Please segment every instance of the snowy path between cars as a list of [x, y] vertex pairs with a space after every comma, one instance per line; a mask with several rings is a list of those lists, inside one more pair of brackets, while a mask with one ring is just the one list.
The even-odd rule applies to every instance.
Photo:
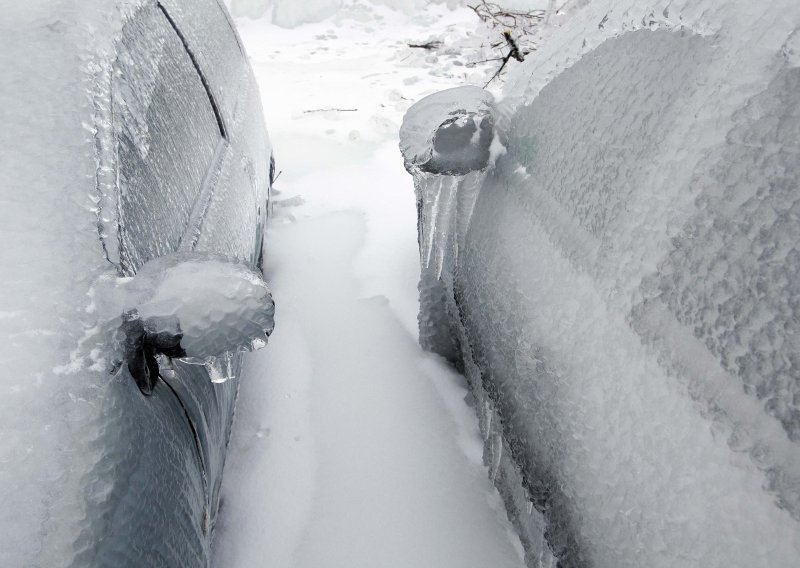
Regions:
[[[482, 444], [473, 410], [465, 404], [465, 381], [436, 358], [421, 351], [416, 342], [417, 280], [416, 214], [412, 180], [403, 170], [396, 132], [405, 109], [423, 94], [458, 84], [456, 56], [443, 62], [421, 50], [409, 51], [404, 42], [455, 33], [472, 23], [467, 10], [452, 12], [439, 8], [413, 18], [356, 3], [335, 20], [286, 31], [255, 21], [237, 21], [258, 77], [281, 178], [276, 183], [275, 212], [268, 236], [265, 271], [277, 302], [276, 330], [267, 349], [249, 356], [242, 379], [237, 415], [222, 487], [222, 504], [214, 538], [216, 567], [322, 568], [499, 568], [523, 566], [521, 547], [482, 461]], [[357, 111], [318, 110], [333, 107]]]

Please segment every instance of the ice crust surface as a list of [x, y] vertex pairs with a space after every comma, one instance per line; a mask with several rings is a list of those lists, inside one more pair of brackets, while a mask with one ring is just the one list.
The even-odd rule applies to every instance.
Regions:
[[176, 317], [183, 335], [181, 343], [190, 362], [205, 362], [206, 358], [220, 356], [226, 353], [263, 347], [274, 326], [274, 306], [268, 286], [260, 276], [245, 265], [219, 255], [204, 253], [176, 253], [150, 261], [131, 279], [122, 286], [126, 295], [124, 312], [135, 308], [142, 319]]
[[465, 234], [474, 204], [481, 172], [494, 163], [496, 141], [493, 116], [494, 96], [482, 89], [471, 85], [434, 93], [415, 103], [406, 113], [400, 131], [400, 147], [407, 171], [423, 182], [418, 183], [419, 239], [423, 270], [432, 272], [438, 279], [441, 275], [446, 258], [455, 258], [462, 239], [458, 239], [459, 234]]
[[800, 188], [800, 76], [796, 52], [800, 8], [795, 2], [616, 2], [597, 0], [563, 17], [541, 48], [513, 73], [494, 112], [498, 135], [507, 151], [489, 172], [458, 177], [416, 172], [422, 264], [420, 342], [463, 365], [476, 397], [489, 460], [528, 551], [529, 566], [540, 566], [542, 533], [559, 566], [796, 566], [800, 561], [800, 369], [798, 365]]
[[424, 98], [409, 109], [400, 131], [400, 145], [407, 169], [412, 174], [421, 171], [438, 174], [462, 175], [484, 169], [488, 164], [493, 131], [493, 96], [479, 87], [467, 86], [438, 92]]
[[[182, 152], [196, 150], [184, 143], [161, 144], [169, 127], [176, 140], [184, 133], [219, 132], [213, 113], [186, 102], [198, 92], [209, 102], [200, 80], [163, 72], [160, 85], [147, 63], [193, 65], [184, 49], [183, 60], [174, 56], [179, 45], [151, 0], [94, 0], [83, 2], [24, 2], [8, 4], [0, 21], [0, 106], [5, 127], [1, 129], [0, 216], [2, 283], [0, 298], [0, 334], [4, 364], [0, 402], [0, 502], [0, 566], [174, 565], [201, 566], [207, 562], [218, 488], [238, 385], [236, 380], [214, 385], [203, 367], [176, 362], [170, 391], [161, 381], [150, 398], [143, 397], [129, 375], [110, 376], [108, 321], [121, 313], [101, 310], [99, 282], [135, 274], [151, 257], [175, 251], [179, 246], [217, 252], [253, 265], [259, 222], [266, 214], [269, 145], [263, 128], [240, 128], [261, 121], [260, 104], [244, 58], [217, 0], [163, 1], [159, 2], [183, 30], [197, 62], [212, 78], [219, 110], [229, 128], [227, 143], [212, 156], [204, 145], [196, 157], [217, 160], [215, 192], [199, 192], [203, 176], [192, 177], [203, 164], [191, 163], [192, 172], [181, 171]], [[163, 192], [121, 197], [118, 190], [128, 188], [133, 161], [149, 157], [160, 182], [171, 181]], [[150, 105], [171, 104], [187, 113], [174, 119], [187, 127], [170, 126]], [[137, 46], [156, 59], [126, 59]], [[164, 216], [159, 199], [181, 215]], [[232, 375], [238, 370], [242, 355], [230, 357]], [[152, 26], [139, 25], [132, 15], [151, 18]], [[149, 244], [138, 237], [137, 228], [148, 228]], [[191, 196], [181, 191], [193, 185]]]
[[[105, 316], [106, 324], [102, 326], [100, 334], [109, 337], [109, 344], [98, 352], [97, 367], [110, 366], [109, 372], [116, 373], [126, 364], [131, 364], [130, 357], [139, 357], [138, 352], [129, 352], [132, 345], [140, 345], [143, 330], [158, 344], [157, 336], [164, 336], [164, 345], [177, 348], [181, 353], [164, 353], [171, 358], [178, 358], [185, 363], [205, 366], [213, 383], [221, 383], [234, 377], [234, 359], [238, 354], [263, 348], [274, 328], [274, 303], [269, 288], [260, 275], [236, 259], [212, 253], [187, 252], [169, 254], [150, 261], [141, 268], [135, 277], [119, 278], [108, 275], [100, 278], [92, 290], [97, 311]], [[139, 319], [143, 324], [131, 326], [121, 323]], [[164, 361], [165, 371], [171, 372], [171, 361]]]

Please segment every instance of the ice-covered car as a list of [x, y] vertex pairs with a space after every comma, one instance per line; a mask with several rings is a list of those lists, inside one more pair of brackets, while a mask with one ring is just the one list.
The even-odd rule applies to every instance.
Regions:
[[410, 108], [401, 131], [401, 148], [417, 189], [422, 267], [420, 343], [462, 366], [470, 383], [485, 440], [485, 458], [526, 548], [528, 566], [663, 567], [800, 566], [800, 6], [796, 2], [595, 0], [573, 15], [510, 79], [501, 102], [474, 86], [438, 93]]
[[0, 25], [0, 106], [4, 122], [0, 132], [0, 206], [2, 251], [0, 321], [3, 367], [0, 403], [0, 566], [207, 566], [224, 461], [237, 394], [241, 351], [264, 345], [272, 326], [272, 301], [259, 269], [271, 180], [271, 146], [264, 126], [259, 93], [250, 67], [226, 8], [216, 0], [69, 0], [61, 2], [14, 2], [4, 7]]

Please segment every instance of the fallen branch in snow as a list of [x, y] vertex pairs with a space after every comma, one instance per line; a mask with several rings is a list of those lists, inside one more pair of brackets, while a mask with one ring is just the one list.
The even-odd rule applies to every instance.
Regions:
[[501, 57], [486, 59], [477, 63], [483, 63], [496, 60], [502, 62], [500, 67], [485, 85], [487, 86], [499, 76], [512, 58], [518, 61], [524, 61], [524, 56], [536, 49], [536, 38], [540, 26], [547, 16], [548, 10], [509, 10], [495, 3], [482, 0], [479, 4], [467, 6], [473, 10], [480, 20], [492, 30], [502, 29], [503, 41], [491, 44], [491, 49], [500, 50], [509, 49], [508, 53], [501, 52]]
[[470, 65], [474, 66], [475, 65], [496, 61], [502, 61], [506, 58], [504, 57], [498, 57], [494, 58], [491, 58], [483, 60], [476, 61], [474, 62], [470, 62]]
[[442, 42], [437, 40], [433, 40], [428, 42], [419, 44], [415, 44], [409, 43], [407, 44], [409, 48], [418, 48], [427, 50], [431, 50], [436, 49], [442, 46]]
[[356, 112], [359, 110], [356, 108], [320, 108], [318, 109], [314, 109], [304, 110], [303, 113], [306, 114], [322, 112]]
[[509, 31], [505, 31], [503, 35], [511, 49], [508, 55], [509, 59], [511, 56], [520, 62], [524, 62], [524, 54], [520, 51], [519, 47]]
[[530, 28], [534, 27], [546, 17], [547, 10], [530, 10], [526, 11], [518, 10], [508, 10], [501, 7], [500, 5], [482, 0], [480, 4], [474, 6], [470, 5], [468, 7], [473, 10], [482, 21], [494, 27], [519, 30], [524, 32]]
[[524, 55], [520, 50], [518, 45], [512, 36], [510, 31], [505, 31], [503, 34], [510, 49], [509, 53], [503, 58], [502, 63], [500, 67], [484, 86], [485, 89], [493, 80], [499, 76], [509, 61], [512, 57], [520, 62], [524, 61]]

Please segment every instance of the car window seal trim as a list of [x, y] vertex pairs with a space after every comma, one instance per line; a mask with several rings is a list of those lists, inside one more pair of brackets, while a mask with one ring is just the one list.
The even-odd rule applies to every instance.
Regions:
[[214, 150], [210, 166], [207, 170], [191, 212], [186, 228], [178, 246], [178, 251], [193, 251], [197, 246], [205, 219], [211, 204], [212, 199], [219, 181], [221, 166], [230, 145], [226, 139], [222, 138], [218, 142]]
[[210, 85], [198, 62], [196, 57], [189, 44], [185, 36], [177, 25], [175, 21], [161, 2], [157, 2], [158, 7], [165, 17], [179, 38], [195, 69], [200, 79], [208, 97], [214, 114], [220, 134], [223, 139], [227, 139], [228, 135], [226, 127], [220, 110], [211, 90]]

